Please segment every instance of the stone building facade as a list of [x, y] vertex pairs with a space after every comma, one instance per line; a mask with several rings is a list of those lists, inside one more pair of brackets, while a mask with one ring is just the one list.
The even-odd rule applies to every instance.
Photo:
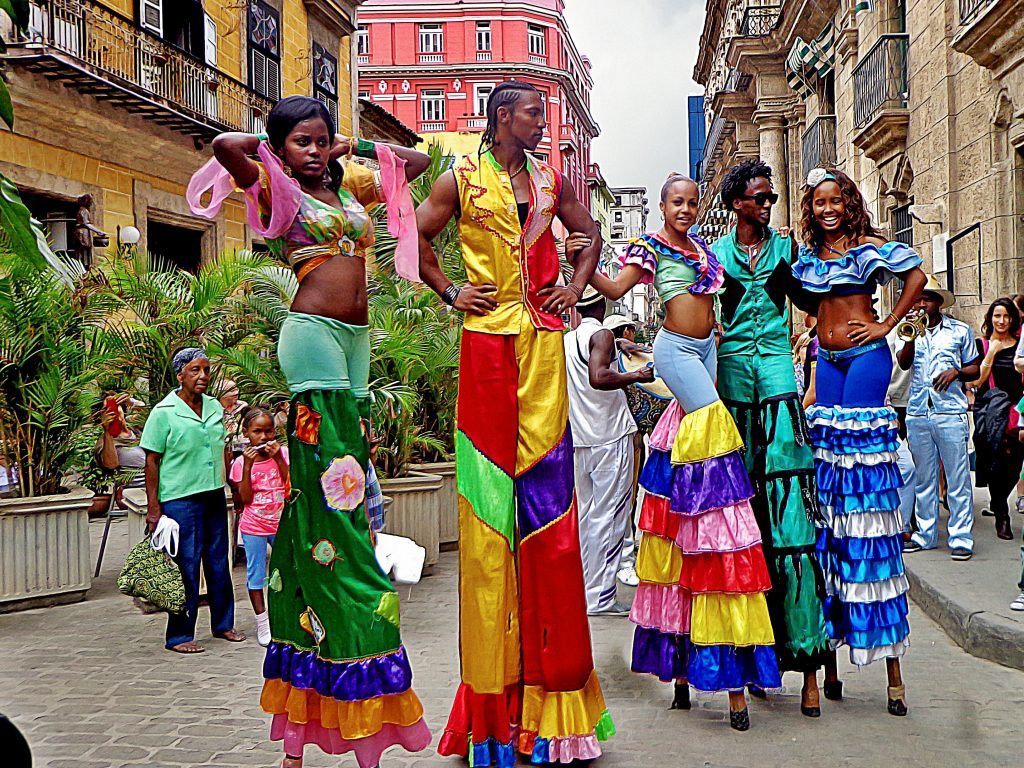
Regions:
[[709, 0], [695, 77], [706, 89], [707, 140], [703, 164], [704, 216], [711, 221], [723, 173], [738, 160], [758, 155], [773, 166], [779, 199], [772, 224], [799, 226], [799, 203], [807, 170], [832, 163], [857, 181], [877, 224], [888, 237], [910, 243], [923, 255], [926, 270], [938, 274], [958, 296], [955, 314], [977, 326], [990, 300], [1024, 290], [1024, 65], [1024, 0], [776, 0], [772, 4], [745, 0]]
[[355, 104], [353, 36], [356, 0], [31, 0], [31, 21], [27, 36], [5, 28], [8, 50], [0, 59], [14, 102], [16, 120], [13, 132], [0, 125], [0, 171], [14, 181], [34, 216], [45, 224], [56, 250], [64, 250], [81, 194], [93, 195], [92, 222], [116, 240], [119, 231], [132, 225], [140, 231], [139, 246], [192, 271], [219, 251], [253, 245], [240, 198], [230, 199], [216, 222], [192, 216], [184, 197], [189, 176], [209, 157], [212, 137], [225, 130], [260, 131], [269, 108], [282, 96], [301, 94], [319, 97], [337, 117], [339, 132], [353, 133]]

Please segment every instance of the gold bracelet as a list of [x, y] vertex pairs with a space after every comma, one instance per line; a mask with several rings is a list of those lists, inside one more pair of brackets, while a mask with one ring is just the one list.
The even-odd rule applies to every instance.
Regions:
[[893, 322], [893, 327], [895, 327], [899, 322], [899, 318], [895, 316], [894, 312], [890, 312], [886, 319], [891, 318]]

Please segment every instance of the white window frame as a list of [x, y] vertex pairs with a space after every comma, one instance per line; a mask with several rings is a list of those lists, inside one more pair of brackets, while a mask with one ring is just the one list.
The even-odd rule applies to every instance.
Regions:
[[443, 24], [433, 24], [419, 24], [418, 28], [419, 46], [419, 54], [438, 54], [444, 52], [444, 33]]
[[443, 89], [425, 89], [420, 93], [421, 107], [421, 122], [445, 122], [445, 106], [446, 98]]
[[[163, 34], [163, 4], [162, 0], [140, 0], [139, 7], [139, 25], [149, 31], [162, 38]], [[155, 11], [155, 21], [148, 19], [146, 13], [150, 10]]]
[[490, 21], [478, 21], [476, 24], [476, 50], [479, 52], [488, 52], [492, 50], [492, 33]]
[[476, 110], [474, 114], [479, 115], [486, 115], [486, 105], [490, 94], [496, 86], [492, 81], [485, 83], [474, 83], [474, 106]]
[[369, 55], [370, 51], [370, 44], [369, 29], [368, 25], [358, 25], [356, 34], [357, 48], [357, 55]]
[[538, 25], [528, 24], [528, 39], [529, 53], [533, 55], [542, 56], [546, 56], [546, 36], [544, 27]]
[[218, 62], [218, 32], [216, 23], [208, 13], [204, 13], [204, 53], [205, 63], [212, 67], [216, 67]]

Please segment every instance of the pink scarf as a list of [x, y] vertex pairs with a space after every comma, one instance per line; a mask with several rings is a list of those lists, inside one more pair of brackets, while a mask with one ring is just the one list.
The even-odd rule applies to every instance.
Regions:
[[[298, 182], [285, 173], [282, 161], [270, 148], [267, 142], [262, 141], [257, 151], [266, 172], [273, 204], [269, 223], [264, 224], [259, 209], [260, 179], [244, 191], [248, 223], [257, 234], [264, 238], [273, 239], [281, 236], [290, 228], [299, 210], [302, 192]], [[212, 158], [191, 177], [185, 197], [193, 213], [211, 219], [217, 217], [224, 200], [236, 190], [235, 181], [216, 158]], [[201, 199], [209, 191], [211, 195], [209, 204], [203, 207]]]
[[[422, 282], [419, 273], [418, 235], [414, 206], [405, 172], [406, 160], [396, 155], [386, 144], [376, 144], [384, 200], [387, 210], [387, 225], [389, 233], [396, 238], [395, 268], [398, 275], [412, 282]], [[259, 210], [260, 179], [244, 191], [248, 223], [259, 236], [270, 239], [282, 236], [291, 226], [299, 210], [302, 192], [298, 182], [286, 174], [281, 160], [263, 140], [257, 150], [266, 172], [273, 204], [269, 222], [265, 225]], [[193, 213], [211, 219], [217, 216], [225, 199], [236, 190], [235, 181], [216, 158], [212, 158], [192, 176], [185, 196]], [[205, 207], [200, 200], [209, 191], [211, 198]]]

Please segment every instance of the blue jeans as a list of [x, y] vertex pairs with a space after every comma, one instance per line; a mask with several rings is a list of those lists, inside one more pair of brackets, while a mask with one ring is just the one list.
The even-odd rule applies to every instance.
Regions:
[[916, 470], [916, 487], [915, 514], [918, 530], [913, 537], [914, 542], [927, 549], [936, 547], [938, 535], [938, 506], [939, 463], [940, 457], [947, 481], [947, 496], [950, 512], [948, 528], [948, 543], [950, 548], [963, 548], [973, 551], [973, 498], [968, 453], [968, 420], [966, 414], [944, 414], [932, 413], [927, 416], [907, 415], [907, 434]]
[[168, 614], [165, 644], [166, 648], [194, 640], [199, 598], [200, 562], [204, 569], [210, 606], [212, 631], [216, 634], [231, 630], [234, 625], [234, 598], [228, 562], [228, 532], [225, 495], [222, 488], [160, 503], [162, 512], [179, 524], [179, 550], [176, 560], [183, 579], [186, 599], [185, 611], [179, 614]]
[[663, 329], [657, 335], [653, 346], [656, 372], [663, 380], [687, 414], [720, 400], [714, 382], [717, 372], [717, 350], [713, 333], [706, 339], [697, 339]]

